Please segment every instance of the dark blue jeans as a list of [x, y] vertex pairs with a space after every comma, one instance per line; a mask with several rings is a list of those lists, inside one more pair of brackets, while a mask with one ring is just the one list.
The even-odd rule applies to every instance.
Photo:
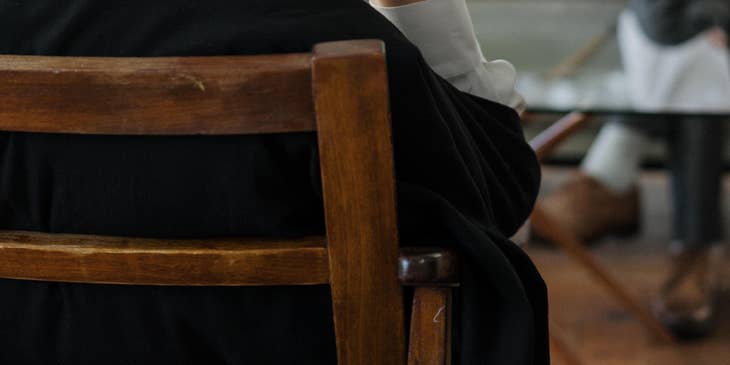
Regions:
[[668, 167], [671, 172], [673, 217], [673, 239], [684, 249], [703, 249], [717, 242], [723, 237], [721, 180], [723, 168], [723, 144], [726, 118], [714, 117], [683, 116], [670, 118], [664, 123], [627, 123], [652, 135], [666, 136], [668, 156]]

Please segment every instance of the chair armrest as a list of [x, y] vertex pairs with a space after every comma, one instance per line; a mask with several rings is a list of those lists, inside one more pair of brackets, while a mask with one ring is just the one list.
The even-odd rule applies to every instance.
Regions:
[[399, 264], [399, 278], [402, 284], [408, 286], [459, 286], [459, 256], [454, 250], [432, 247], [404, 247], [400, 249]]

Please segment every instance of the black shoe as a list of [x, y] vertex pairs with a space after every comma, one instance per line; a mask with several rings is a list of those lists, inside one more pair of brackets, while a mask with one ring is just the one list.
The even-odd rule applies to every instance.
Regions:
[[716, 263], [722, 256], [722, 247], [717, 247], [698, 250], [679, 250], [672, 254], [672, 266], [670, 274], [663, 286], [659, 298], [655, 301], [654, 311], [658, 318], [674, 335], [679, 340], [696, 340], [707, 336], [716, 328], [716, 307], [718, 288], [718, 277], [717, 273], [721, 266]]

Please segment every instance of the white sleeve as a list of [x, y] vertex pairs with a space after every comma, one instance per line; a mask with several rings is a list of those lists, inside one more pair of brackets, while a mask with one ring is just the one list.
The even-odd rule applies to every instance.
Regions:
[[465, 0], [427, 0], [396, 7], [384, 7], [371, 4], [378, 11], [393, 23], [412, 42], [420, 49], [425, 59], [435, 72], [447, 80], [458, 89], [511, 107], [522, 113], [525, 108], [524, 98], [515, 90], [516, 72], [512, 64], [504, 60], [486, 61], [478, 44]]

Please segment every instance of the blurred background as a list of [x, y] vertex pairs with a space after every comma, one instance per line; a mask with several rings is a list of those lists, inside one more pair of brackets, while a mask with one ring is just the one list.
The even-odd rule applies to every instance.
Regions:
[[[618, 118], [636, 123], [664, 123], [676, 110], [639, 112], [633, 105], [616, 33], [617, 20], [628, 2], [615, 0], [502, 0], [467, 0], [479, 42], [487, 59], [506, 59], [516, 66], [518, 74], [518, 89], [529, 104], [525, 127], [528, 138], [532, 138], [570, 112], [581, 111], [591, 114], [591, 119], [562, 143], [543, 163], [543, 195], [556, 190], [572, 178], [603, 125]], [[730, 281], [730, 261], [725, 257], [723, 261], [715, 331], [707, 338], [691, 341], [667, 343], [659, 340], [600, 282], [590, 270], [563, 249], [532, 241], [526, 243], [527, 250], [539, 267], [549, 287], [552, 323], [551, 330], [564, 342], [553, 348], [555, 364], [730, 364], [730, 301], [727, 288]], [[605, 236], [592, 243], [587, 250], [637, 301], [648, 308], [657, 296], [664, 279], [671, 268], [667, 258], [667, 251], [673, 235], [670, 175], [666, 168], [669, 162], [666, 139], [654, 138], [648, 140], [639, 180], [641, 213], [639, 232], [627, 237]], [[727, 173], [730, 166], [730, 154], [725, 147], [721, 152], [723, 168], [720, 194], [716, 197], [722, 206], [722, 228], [727, 238], [730, 201], [724, 192], [730, 185]], [[694, 110], [689, 114], [712, 117], [730, 115], [716, 110]], [[722, 145], [730, 141], [726, 132]]]
[[[509, 60], [518, 70], [518, 89], [526, 98], [531, 109], [543, 112], [552, 112], [550, 116], [538, 115], [537, 120], [526, 127], [526, 134], [531, 137], [555, 120], [555, 116], [580, 108], [625, 112], [632, 110], [629, 98], [615, 30], [617, 19], [628, 1], [619, 0], [467, 0], [476, 33], [485, 56], [490, 59], [499, 58]], [[601, 115], [563, 145], [550, 159], [551, 163], [575, 164], [581, 160], [598, 131], [599, 127], [610, 115]], [[649, 167], [662, 167], [665, 161], [664, 144], [659, 141], [650, 141], [651, 146], [643, 165]], [[562, 77], [545, 77], [584, 50], [588, 54], [569, 74]], [[725, 149], [725, 165], [730, 168], [730, 150]]]

